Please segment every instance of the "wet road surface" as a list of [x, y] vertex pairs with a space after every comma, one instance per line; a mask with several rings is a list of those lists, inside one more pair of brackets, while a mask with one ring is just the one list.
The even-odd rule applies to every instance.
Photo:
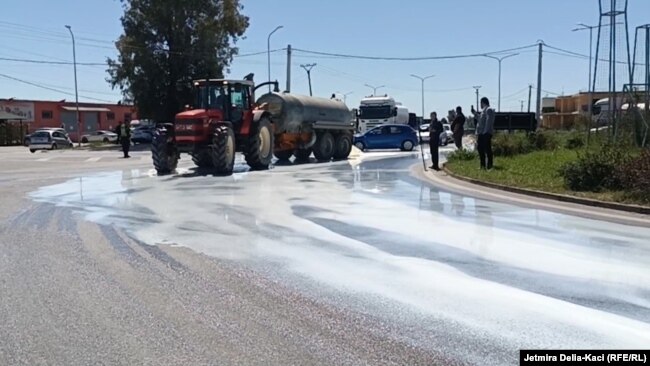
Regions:
[[[20, 333], [9, 347], [0, 347], [0, 360], [20, 360], [22, 347], [32, 350], [47, 349], [60, 360], [95, 360], [90, 352], [66, 353], [51, 339], [66, 333], [91, 350], [105, 350], [99, 358], [120, 363], [183, 364], [263, 363], [284, 364], [516, 364], [520, 348], [643, 348], [650, 344], [650, 229], [587, 219], [454, 194], [411, 177], [408, 169], [419, 161], [417, 154], [386, 154], [382, 160], [360, 159], [336, 163], [277, 166], [268, 172], [250, 172], [242, 165], [232, 177], [214, 177], [182, 164], [177, 175], [158, 177], [142, 162], [120, 169], [103, 169], [29, 191], [32, 204], [7, 220], [0, 237], [22, 246], [5, 247], [0, 276], [11, 297], [0, 314], [21, 303], [26, 309], [0, 329], [2, 338]], [[68, 301], [74, 309], [37, 316], [39, 310], [64, 308]], [[94, 329], [96, 340], [82, 337], [86, 328]], [[22, 281], [26, 294], [10, 281]]]

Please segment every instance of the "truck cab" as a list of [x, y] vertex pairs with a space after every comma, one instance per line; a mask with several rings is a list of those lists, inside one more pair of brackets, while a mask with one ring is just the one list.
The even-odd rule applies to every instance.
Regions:
[[372, 96], [364, 98], [360, 101], [359, 114], [359, 121], [358, 132], [364, 133], [375, 127], [385, 124], [408, 124], [408, 109], [395, 101], [392, 97], [385, 95], [383, 96]]

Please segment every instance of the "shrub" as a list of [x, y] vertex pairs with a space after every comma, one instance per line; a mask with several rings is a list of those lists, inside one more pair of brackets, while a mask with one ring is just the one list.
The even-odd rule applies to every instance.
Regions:
[[650, 203], [650, 149], [644, 149], [638, 157], [629, 160], [618, 168], [618, 176], [629, 197], [643, 202]]
[[534, 150], [552, 150], [556, 149], [560, 146], [560, 142], [557, 134], [553, 132], [545, 131], [537, 131], [528, 135], [528, 139], [531, 145]]
[[507, 157], [531, 152], [533, 148], [529, 140], [524, 133], [511, 134], [499, 133], [494, 136], [492, 144], [494, 155]]
[[585, 139], [584, 135], [580, 133], [575, 132], [571, 134], [570, 134], [565, 141], [564, 146], [566, 148], [571, 150], [578, 149], [584, 146], [586, 142]]
[[565, 186], [574, 191], [586, 191], [599, 192], [605, 190], [617, 190], [622, 189], [622, 184], [619, 172], [619, 166], [623, 165], [629, 160], [629, 156], [625, 151], [611, 145], [605, 145], [598, 151], [589, 151], [579, 156], [577, 161], [568, 163], [561, 168], [559, 173], [564, 179]]
[[477, 152], [472, 150], [472, 151], [464, 149], [460, 149], [452, 152], [448, 154], [447, 159], [449, 162], [458, 161], [469, 161], [474, 160], [479, 157]]

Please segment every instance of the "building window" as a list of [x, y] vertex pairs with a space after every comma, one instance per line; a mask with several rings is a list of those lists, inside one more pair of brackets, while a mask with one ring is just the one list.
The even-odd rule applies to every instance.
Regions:
[[131, 117], [132, 117], [131, 113], [125, 113], [124, 116], [124, 121], [131, 121]]
[[107, 120], [114, 120], [115, 118], [115, 114], [112, 112], [107, 112]]
[[53, 113], [52, 111], [48, 111], [44, 110], [43, 112], [42, 110], [42, 119], [52, 119], [53, 117]]

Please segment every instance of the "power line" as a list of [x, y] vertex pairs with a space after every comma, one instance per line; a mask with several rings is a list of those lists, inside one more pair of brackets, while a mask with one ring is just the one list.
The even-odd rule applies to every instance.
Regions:
[[[42, 60], [26, 59], [10, 58], [0, 57], [0, 61], [22, 62], [27, 63], [43, 64], [62, 65], [73, 65], [73, 62], [67, 61], [50, 61]], [[79, 66], [107, 66], [107, 63], [100, 63], [80, 62], [75, 63]]]
[[395, 61], [419, 61], [430, 60], [451, 59], [481, 57], [486, 55], [490, 55], [504, 53], [530, 48], [539, 46], [536, 44], [503, 50], [483, 53], [439, 56], [417, 57], [389, 57], [373, 56], [357, 55], [323, 52], [306, 50], [297, 48], [293, 48], [294, 51], [301, 52], [309, 54], [325, 56], [331, 56], [341, 58], [355, 59], [372, 60]]
[[[4, 74], [0, 74], [0, 78], [1, 77], [12, 80], [29, 85], [43, 89], [53, 91], [70, 96], [74, 96], [75, 94], [60, 89], [48, 87], [43, 85], [20, 79]], [[86, 96], [80, 95], [82, 97], [86, 99], [104, 102], [107, 103], [115, 103], [112, 101]]]

